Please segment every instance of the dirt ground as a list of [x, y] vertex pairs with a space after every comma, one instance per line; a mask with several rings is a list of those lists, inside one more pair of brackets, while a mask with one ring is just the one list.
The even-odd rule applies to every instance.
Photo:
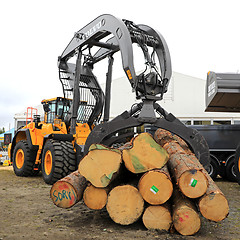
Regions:
[[217, 184], [226, 196], [229, 202], [230, 208], [230, 212], [228, 218], [219, 223], [214, 223], [202, 218], [202, 225], [200, 230], [196, 235], [187, 237], [179, 235], [178, 233], [165, 233], [146, 230], [141, 220], [129, 226], [122, 226], [114, 223], [107, 214], [106, 210], [96, 211], [89, 210], [81, 201], [70, 209], [61, 209], [55, 206], [50, 198], [50, 190], [51, 186], [45, 184], [40, 175], [36, 177], [26, 178], [16, 177], [11, 167], [4, 167], [0, 166], [0, 240], [29, 239], [52, 239], [57, 240], [66, 239], [79, 239], [83, 240], [92, 239], [108, 240], [113, 239], [189, 239], [197, 239], [201, 240], [210, 239], [235, 240], [240, 239], [240, 186], [236, 183], [218, 180]]

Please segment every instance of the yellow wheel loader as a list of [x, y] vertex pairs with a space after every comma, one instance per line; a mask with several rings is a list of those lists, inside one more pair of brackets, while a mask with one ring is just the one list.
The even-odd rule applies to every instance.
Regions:
[[[14, 137], [13, 142], [9, 150], [15, 173], [19, 176], [30, 176], [41, 169], [45, 182], [51, 184], [75, 170], [79, 162], [88, 151], [91, 144], [100, 143], [111, 146], [117, 143], [121, 143], [132, 137], [136, 133], [128, 129], [135, 129], [146, 125], [166, 129], [179, 136], [185, 140], [204, 166], [209, 164], [209, 152], [206, 142], [196, 130], [188, 128], [183, 124], [172, 114], [165, 111], [157, 102], [162, 99], [167, 90], [172, 73], [170, 55], [167, 45], [162, 35], [149, 26], [141, 24], [137, 25], [131, 21], [119, 19], [111, 15], [106, 14], [98, 17], [77, 32], [58, 59], [59, 75], [63, 90], [63, 98], [42, 101], [46, 117], [42, 123], [37, 115], [33, 122], [18, 131]], [[122, 59], [122, 66], [130, 85], [140, 102], [132, 106], [130, 110], [124, 112], [110, 121], [109, 117], [111, 98], [112, 69], [114, 60], [113, 55], [119, 51]], [[104, 94], [93, 72], [95, 65], [104, 59], [108, 59], [108, 68], [106, 76], [106, 85]], [[146, 69], [137, 76], [133, 62], [133, 44], [141, 50]], [[118, 103], [121, 104], [121, 98]]]
[[66, 98], [58, 97], [53, 99], [43, 100], [42, 103], [45, 111], [44, 120], [40, 121], [40, 115], [34, 115], [34, 119], [24, 127], [18, 130], [13, 139], [13, 141], [9, 148], [9, 152], [13, 165], [14, 171], [17, 176], [30, 176], [36, 174], [41, 170], [42, 172], [43, 178], [46, 183], [51, 184], [55, 182], [59, 179], [67, 175], [71, 172], [76, 170], [77, 166], [76, 155], [76, 150], [74, 147], [74, 143], [80, 145], [84, 145], [87, 138], [91, 130], [88, 124], [83, 122], [76, 122], [76, 133], [74, 136], [69, 134], [67, 122], [63, 120], [66, 116], [70, 108], [72, 100]]

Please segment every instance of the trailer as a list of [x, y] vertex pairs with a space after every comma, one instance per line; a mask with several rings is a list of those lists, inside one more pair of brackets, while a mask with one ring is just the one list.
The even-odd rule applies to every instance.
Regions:
[[[207, 76], [206, 87], [206, 93], [205, 97], [206, 103], [206, 110], [204, 111], [211, 112], [240, 112], [240, 73], [222, 73], [208, 72]], [[223, 134], [222, 138], [215, 140], [218, 141], [223, 141], [221, 146], [225, 147], [227, 150], [227, 147], [231, 146], [235, 148], [235, 156], [228, 160], [229, 164], [226, 164], [226, 173], [234, 175], [235, 173], [235, 178], [240, 185], [240, 142], [238, 139], [239, 134], [233, 130], [232, 132], [233, 127], [227, 126], [225, 131], [221, 131], [221, 127], [216, 136], [217, 138]], [[230, 161], [232, 164], [231, 173], [229, 172], [230, 168]], [[229, 134], [231, 135], [225, 139], [225, 134], [226, 136]], [[226, 130], [229, 129], [229, 131]]]
[[190, 125], [189, 127], [193, 128], [200, 132], [207, 142], [209, 147], [210, 155], [210, 165], [208, 171], [209, 175], [214, 179], [219, 175], [231, 181], [236, 181], [236, 170], [234, 162], [236, 150], [240, 142], [240, 125]]
[[[210, 156], [210, 165], [206, 169], [209, 175], [214, 179], [215, 179], [219, 176], [226, 178], [231, 181], [237, 181], [236, 176], [236, 171], [234, 161], [235, 157], [236, 149], [240, 142], [240, 125], [189, 125], [186, 127], [196, 130], [203, 136], [207, 143], [209, 148]], [[145, 125], [144, 131], [148, 132], [154, 135], [157, 128], [149, 125]]]

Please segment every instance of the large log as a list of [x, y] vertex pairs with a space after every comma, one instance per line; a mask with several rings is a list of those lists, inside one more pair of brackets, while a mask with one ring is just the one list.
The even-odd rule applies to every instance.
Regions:
[[[184, 141], [178, 137], [173, 135], [167, 131], [162, 129], [158, 129], [155, 133], [155, 139], [159, 144], [163, 144], [163, 148], [167, 151], [170, 157], [168, 163], [169, 169], [171, 173], [174, 177], [177, 184], [184, 195], [190, 198], [196, 198], [200, 197], [205, 193], [207, 189], [208, 183], [205, 173], [203, 171], [204, 169], [195, 155], [191, 153]], [[179, 145], [181, 144], [185, 149], [185, 150]]]
[[118, 186], [112, 189], [109, 194], [108, 197], [106, 208], [109, 214], [109, 215], [113, 221], [122, 225], [128, 225], [133, 223], [139, 219], [144, 209], [144, 201], [140, 194], [136, 188], [130, 185], [121, 185], [123, 186]]
[[89, 184], [86, 188], [84, 192], [83, 197], [84, 202], [87, 207], [94, 210], [99, 210], [106, 206], [107, 200], [108, 189], [104, 188], [97, 188], [95, 187], [91, 184]]
[[209, 184], [208, 188], [205, 194], [199, 199], [198, 204], [199, 209], [202, 215], [206, 218], [212, 221], [218, 222], [221, 221], [227, 217], [229, 212], [229, 207], [227, 199], [209, 175], [207, 173], [207, 176]]
[[[209, 220], [217, 222], [221, 221], [226, 218], [229, 212], [229, 207], [227, 199], [215, 183], [208, 174], [204, 168], [201, 169], [201, 164], [197, 161], [195, 156], [192, 153], [185, 141], [179, 137], [171, 134], [165, 130], [161, 129], [158, 129], [155, 134], [155, 140], [161, 144], [164, 144], [170, 156], [177, 152], [182, 153], [183, 150], [188, 155], [190, 159], [192, 159], [207, 179], [208, 185], [206, 192], [198, 201], [198, 206], [200, 211], [203, 216]], [[181, 149], [176, 145], [180, 145]], [[191, 191], [191, 187], [189, 187]]]
[[167, 143], [171, 142], [175, 139], [173, 139], [173, 134], [166, 130], [159, 128], [155, 131], [154, 137], [155, 141], [160, 145], [163, 146]]
[[142, 173], [151, 170], [151, 169], [160, 168], [165, 165], [168, 160], [168, 155], [166, 151], [158, 144], [154, 141], [153, 137], [148, 133], [142, 133], [133, 138], [131, 142], [132, 146], [131, 145], [130, 147], [128, 143], [126, 148], [122, 150], [123, 160], [127, 169], [132, 172], [135, 173]]
[[79, 164], [78, 170], [81, 175], [82, 175], [96, 187], [107, 187], [115, 178], [118, 175], [122, 161], [121, 151], [120, 150], [104, 147], [100, 147], [95, 145], [91, 147], [91, 151], [88, 152], [88, 153], [81, 161]]
[[170, 228], [172, 224], [172, 219], [171, 214], [170, 207], [168, 204], [164, 204], [164, 205], [153, 206], [149, 206], [146, 208], [142, 217], [143, 223], [146, 228], [152, 230], [150, 229], [157, 230], [163, 230], [168, 231]]
[[184, 195], [190, 198], [196, 198], [200, 197], [207, 191], [208, 183], [206, 175], [203, 172], [203, 167], [199, 166], [199, 162], [196, 157], [185, 154], [180, 153], [176, 153], [172, 155], [171, 156], [168, 162], [169, 169], [181, 191]]
[[174, 228], [182, 235], [192, 235], [198, 232], [200, 228], [201, 224], [200, 218], [195, 205], [194, 204], [191, 200], [185, 197], [180, 193], [178, 189], [175, 189], [173, 195], [173, 202], [172, 209], [173, 213], [172, 217]]
[[83, 196], [83, 192], [85, 189], [87, 185], [87, 180], [81, 175], [80, 175], [78, 171], [76, 171], [59, 180], [55, 183], [53, 185], [50, 191], [50, 196], [52, 200], [55, 205], [61, 208], [69, 208], [71, 207], [81, 200]]
[[165, 203], [171, 196], [173, 191], [173, 187], [169, 173], [166, 165], [161, 169], [157, 169], [151, 170], [145, 173], [140, 179], [138, 184], [138, 188], [140, 193], [145, 201], [152, 205], [157, 205]]

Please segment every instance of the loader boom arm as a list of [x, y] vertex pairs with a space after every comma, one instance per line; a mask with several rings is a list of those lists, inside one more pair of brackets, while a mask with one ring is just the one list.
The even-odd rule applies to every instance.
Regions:
[[[135, 88], [137, 83], [137, 78], [133, 61], [133, 52], [132, 43], [138, 43], [144, 40], [144, 43], [148, 46], [154, 47], [158, 57], [161, 69], [162, 78], [166, 79], [169, 81], [172, 73], [170, 55], [167, 45], [163, 37], [157, 31], [146, 25], [136, 25], [129, 21], [125, 20], [121, 20], [109, 14], [105, 14], [98, 17], [90, 23], [77, 32], [59, 58], [59, 66], [60, 68], [67, 64], [68, 59], [74, 56], [74, 54], [87, 45], [92, 46], [98, 46], [103, 48], [102, 54], [96, 55], [92, 62], [93, 64], [112, 54], [120, 50], [122, 59], [122, 66], [133, 88]], [[112, 41], [108, 42], [100, 42], [111, 33], [113, 36]]]

